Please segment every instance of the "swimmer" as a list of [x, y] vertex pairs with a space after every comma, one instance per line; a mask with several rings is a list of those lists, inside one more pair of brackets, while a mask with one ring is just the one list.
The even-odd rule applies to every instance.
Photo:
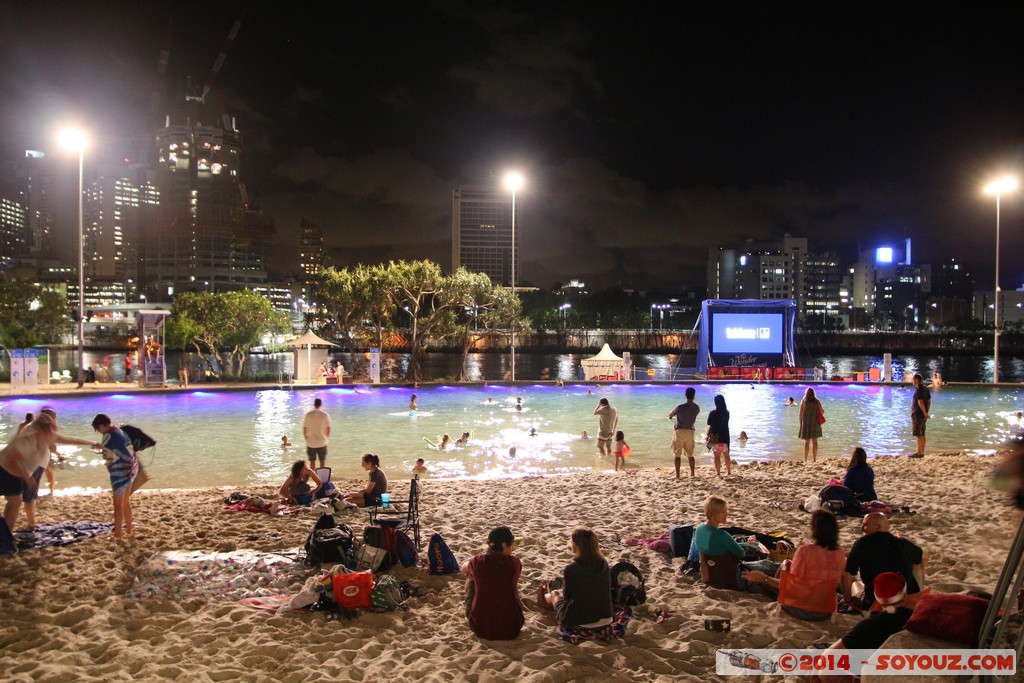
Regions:
[[452, 440], [451, 439], [450, 435], [446, 433], [447, 434], [443, 434], [440, 442], [438, 445], [438, 450], [444, 450], [446, 446], [450, 444]]
[[517, 450], [515, 446], [511, 446], [508, 453], [510, 458], [515, 458], [516, 456]]
[[522, 411], [523, 409], [522, 402], [522, 398], [521, 397], [517, 397], [516, 401], [516, 405], [515, 407], [516, 411]]
[[532, 438], [533, 437], [537, 436], [536, 428], [531, 426], [529, 434]]
[[488, 404], [492, 404], [493, 402], [493, 398], [489, 396], [488, 395], [487, 402]]
[[787, 406], [795, 406], [796, 404], [793, 397], [789, 397], [785, 403], [784, 405]]
[[415, 411], [418, 409], [417, 404], [417, 396], [414, 392], [411, 396], [409, 403], [409, 407], [410, 411]]
[[456, 445], [465, 446], [470, 438], [470, 432], [463, 432], [461, 436], [455, 441]]
[[581, 435], [581, 440], [584, 441], [589, 440], [589, 438], [588, 434], [586, 430], [584, 430]]
[[740, 442], [744, 442], [748, 440], [748, 439], [747, 435], [745, 431], [741, 431], [739, 436], [738, 438]]
[[416, 474], [423, 474], [428, 473], [428, 469], [426, 468], [424, 458], [418, 458], [415, 465], [412, 469], [412, 472]]
[[593, 393], [592, 389], [588, 389], [587, 393], [588, 397], [589, 395], [593, 395]]
[[555, 384], [558, 387], [564, 387], [564, 382], [561, 378], [557, 378]]
[[286, 434], [282, 436], [281, 445], [282, 449], [287, 449], [292, 447], [293, 445], [289, 440]]

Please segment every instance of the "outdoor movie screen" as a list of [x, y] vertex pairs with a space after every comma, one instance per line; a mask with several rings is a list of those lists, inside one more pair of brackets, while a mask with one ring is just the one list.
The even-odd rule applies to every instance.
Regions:
[[784, 317], [782, 313], [712, 313], [712, 345], [711, 352], [715, 354], [727, 353], [744, 354], [783, 354]]

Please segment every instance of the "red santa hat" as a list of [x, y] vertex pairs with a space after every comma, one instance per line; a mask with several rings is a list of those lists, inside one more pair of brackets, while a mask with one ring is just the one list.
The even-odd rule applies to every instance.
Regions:
[[895, 605], [901, 602], [906, 596], [906, 582], [900, 574], [893, 572], [885, 572], [875, 577], [873, 583], [875, 600], [882, 606], [884, 611], [892, 613], [895, 612]]

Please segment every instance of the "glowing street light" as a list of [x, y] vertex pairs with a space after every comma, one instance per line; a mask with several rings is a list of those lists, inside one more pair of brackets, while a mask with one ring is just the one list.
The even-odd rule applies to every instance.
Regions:
[[84, 342], [83, 338], [84, 328], [84, 252], [83, 186], [84, 166], [84, 150], [87, 145], [87, 138], [82, 130], [74, 129], [65, 129], [59, 135], [59, 143], [68, 151], [77, 152], [79, 157], [78, 198], [78, 297], [77, 320], [78, 352], [78, 366], [77, 383], [79, 388], [83, 388], [84, 380]]
[[1016, 177], [1006, 176], [1000, 179], [990, 183], [984, 188], [985, 193], [996, 197], [996, 242], [995, 265], [995, 290], [994, 313], [994, 352], [993, 383], [998, 383], [999, 341], [1000, 330], [999, 325], [999, 295], [1000, 291], [999, 278], [999, 270], [1000, 260], [999, 256], [1000, 238], [1000, 216], [1001, 194], [1014, 191], [1018, 184]]
[[[517, 172], [508, 172], [504, 178], [504, 184], [507, 189], [511, 191], [512, 195], [511, 230], [511, 271], [510, 282], [513, 295], [515, 292], [515, 284], [516, 274], [515, 261], [516, 249], [515, 228], [516, 206], [516, 193], [522, 186], [524, 181], [522, 175]], [[511, 358], [511, 380], [515, 382], [515, 321], [513, 318], [512, 325], [511, 342], [510, 346]]]

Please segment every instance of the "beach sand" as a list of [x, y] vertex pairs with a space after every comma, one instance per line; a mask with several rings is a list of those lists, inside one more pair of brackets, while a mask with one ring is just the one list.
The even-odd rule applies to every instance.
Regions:
[[[511, 480], [463, 481], [425, 479], [422, 486], [423, 540], [440, 531], [461, 563], [483, 550], [488, 529], [506, 523], [524, 540], [515, 549], [524, 566], [520, 587], [527, 609], [525, 628], [514, 642], [479, 641], [465, 625], [461, 575], [433, 577], [418, 569], [395, 569], [398, 578], [419, 580], [424, 596], [410, 600], [408, 611], [362, 614], [357, 620], [328, 620], [323, 613], [259, 611], [220, 597], [125, 599], [137, 570], [151, 554], [164, 550], [283, 550], [301, 545], [317, 515], [310, 512], [285, 517], [222, 511], [223, 490], [144, 491], [134, 497], [138, 532], [124, 544], [107, 535], [70, 545], [0, 557], [0, 670], [9, 681], [103, 680], [278, 681], [352, 680], [487, 681], [493, 680], [570, 681], [720, 680], [714, 674], [715, 650], [724, 647], [808, 647], [816, 641], [833, 641], [855, 623], [855, 617], [840, 614], [835, 622], [803, 622], [777, 612], [767, 597], [706, 588], [680, 575], [678, 559], [620, 543], [624, 538], [661, 536], [670, 522], [702, 522], [702, 500], [712, 492], [729, 500], [729, 524], [766, 532], [787, 531], [793, 540], [807, 535], [808, 517], [796, 505], [844, 469], [846, 459], [830, 458], [808, 467], [796, 461], [736, 467], [733, 476], [719, 481], [707, 465], [698, 468], [698, 478], [676, 481], [670, 467], [627, 474], [605, 472]], [[1014, 518], [1004, 494], [989, 487], [995, 458], [930, 453], [925, 459], [881, 458], [873, 461], [879, 495], [888, 502], [910, 504], [918, 514], [893, 517], [892, 527], [931, 553], [927, 583], [937, 591], [993, 590], [1009, 546]], [[609, 562], [626, 559], [640, 567], [647, 580], [648, 604], [638, 607], [624, 639], [619, 643], [570, 645], [557, 637], [551, 616], [532, 604], [538, 581], [556, 576], [570, 559], [569, 536], [577, 526], [595, 529]], [[39, 522], [113, 518], [109, 494], [60, 497], [41, 503]], [[847, 549], [858, 536], [860, 519], [840, 520], [841, 542]], [[731, 618], [731, 633], [705, 632], [704, 618]], [[339, 516], [359, 532], [368, 521], [365, 510]], [[399, 473], [389, 472], [395, 496], [408, 486]], [[661, 624], [653, 620], [656, 607], [675, 613]], [[339, 482], [341, 490], [361, 488], [364, 482]]]

